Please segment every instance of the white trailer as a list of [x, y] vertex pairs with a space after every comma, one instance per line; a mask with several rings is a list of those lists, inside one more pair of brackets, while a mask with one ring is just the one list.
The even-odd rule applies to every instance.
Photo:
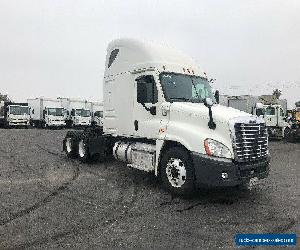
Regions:
[[90, 126], [92, 121], [92, 111], [91, 113], [92, 106], [90, 101], [73, 98], [59, 98], [57, 99], [61, 101], [63, 107], [67, 110], [68, 114], [66, 120], [67, 126], [70, 127], [83, 127]]
[[97, 126], [102, 127], [103, 125], [103, 102], [91, 102], [92, 118], [92, 124], [96, 125]]
[[30, 118], [29, 108], [27, 103], [18, 103], [1, 101], [0, 104], [0, 127], [8, 127], [6, 128], [13, 127], [23, 127], [27, 128], [29, 126]]
[[267, 130], [263, 119], [238, 110], [220, 105], [214, 102], [214, 97], [208, 80], [203, 72], [191, 58], [173, 49], [129, 39], [120, 39], [112, 42], [108, 45], [103, 84], [104, 104], [103, 131], [96, 127], [91, 127], [81, 131], [69, 131], [63, 142], [63, 148], [68, 157], [77, 157], [84, 162], [100, 157], [103, 161], [108, 156], [112, 156], [133, 168], [153, 173], [161, 178], [163, 186], [174, 194], [188, 194], [194, 191], [197, 186], [229, 186], [246, 185], [254, 180], [267, 178], [269, 170], [269, 156]]
[[29, 99], [27, 100], [29, 105], [31, 109], [31, 125], [35, 127], [40, 127], [44, 128], [51, 127], [63, 127], [66, 125], [65, 120], [65, 115], [66, 113], [64, 109], [61, 104], [60, 100], [49, 98], [40, 97], [40, 98]]

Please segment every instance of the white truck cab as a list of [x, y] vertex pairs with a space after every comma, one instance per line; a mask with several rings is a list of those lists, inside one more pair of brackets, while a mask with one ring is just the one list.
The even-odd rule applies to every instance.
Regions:
[[86, 127], [91, 125], [92, 120], [91, 103], [85, 100], [78, 99], [72, 98], [58, 98], [61, 102], [62, 106], [67, 110], [68, 114], [66, 120], [67, 126], [70, 127]]
[[91, 102], [92, 112], [92, 121], [93, 125], [101, 127], [103, 127], [103, 102]]
[[26, 129], [29, 125], [30, 119], [30, 108], [29, 108], [27, 103], [23, 103], [5, 102], [1, 102], [0, 105], [0, 125], [7, 127], [26, 127]]
[[53, 98], [49, 98], [39, 97], [41, 98], [29, 99], [27, 100], [31, 109], [31, 123], [34, 127], [51, 128], [56, 127], [61, 128], [66, 126], [65, 117], [66, 119], [66, 111], [62, 106], [60, 100], [58, 100]]
[[285, 120], [286, 119], [286, 115], [281, 105], [279, 104], [271, 104], [269, 105], [264, 105], [264, 116], [263, 116], [266, 123], [270, 136], [279, 137], [284, 137], [284, 131], [288, 124]]
[[104, 111], [103, 116], [103, 134], [96, 136], [94, 132], [87, 131], [76, 135], [68, 133], [64, 141], [64, 148], [68, 156], [78, 156], [81, 160], [85, 161], [95, 155], [103, 155], [110, 153], [118, 160], [126, 162], [128, 166], [149, 172], [161, 177], [163, 184], [167, 189], [176, 194], [189, 193], [197, 186], [233, 186], [248, 182], [253, 178], [264, 178], [268, 175], [269, 167], [268, 139], [264, 120], [256, 116], [217, 104], [206, 76], [196, 63], [189, 57], [173, 49], [130, 39], [120, 39], [112, 42], [108, 45], [103, 86]]

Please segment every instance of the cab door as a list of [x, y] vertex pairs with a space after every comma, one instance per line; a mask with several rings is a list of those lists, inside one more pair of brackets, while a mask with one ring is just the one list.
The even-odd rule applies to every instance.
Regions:
[[162, 113], [162, 107], [164, 103], [163, 95], [160, 88], [158, 75], [154, 73], [144, 72], [136, 76], [135, 81], [135, 97], [133, 113], [133, 122], [134, 132], [135, 136], [140, 137], [151, 139], [156, 139], [161, 138], [166, 126], [168, 122], [168, 116]]
[[265, 118], [266, 126], [269, 127], [276, 127], [278, 123], [278, 120], [276, 111], [275, 107], [271, 106], [267, 106], [265, 112]]
[[288, 125], [286, 121], [284, 120], [286, 119], [285, 114], [282, 108], [283, 107], [278, 107], [277, 111], [278, 113], [278, 126], [281, 127], [286, 127]]

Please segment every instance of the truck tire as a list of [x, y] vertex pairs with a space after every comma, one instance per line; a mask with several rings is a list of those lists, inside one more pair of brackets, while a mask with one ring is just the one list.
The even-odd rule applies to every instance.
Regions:
[[160, 175], [163, 186], [174, 195], [183, 195], [185, 196], [193, 194], [195, 190], [195, 173], [193, 164], [189, 154], [187, 150], [181, 147], [175, 147], [169, 149], [165, 151], [160, 164]]
[[83, 137], [79, 140], [78, 147], [78, 156], [80, 161], [84, 163], [86, 163], [90, 161], [91, 159], [89, 152], [88, 144], [87, 140], [83, 134]]
[[63, 142], [63, 147], [66, 152], [68, 158], [76, 158], [77, 156], [76, 136], [72, 131], [69, 131], [66, 136]]
[[286, 126], [284, 133], [284, 139], [288, 142], [295, 142], [295, 137], [293, 132], [291, 128], [287, 127]]

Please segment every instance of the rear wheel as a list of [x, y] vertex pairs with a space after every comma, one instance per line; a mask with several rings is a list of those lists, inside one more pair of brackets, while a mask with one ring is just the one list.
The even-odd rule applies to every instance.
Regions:
[[194, 168], [188, 151], [183, 148], [179, 147], [175, 147], [167, 150], [162, 157], [160, 169], [160, 174], [163, 186], [172, 193], [176, 195], [188, 195], [192, 194], [195, 190], [195, 177]]
[[287, 127], [286, 127], [284, 131], [284, 137], [287, 142], [294, 142], [295, 140], [295, 138], [291, 128]]
[[89, 149], [87, 144], [87, 140], [85, 138], [81, 138], [83, 139], [80, 139], [78, 146], [78, 156], [80, 160], [80, 161], [85, 162], [89, 162], [91, 158], [89, 153]]

